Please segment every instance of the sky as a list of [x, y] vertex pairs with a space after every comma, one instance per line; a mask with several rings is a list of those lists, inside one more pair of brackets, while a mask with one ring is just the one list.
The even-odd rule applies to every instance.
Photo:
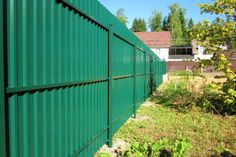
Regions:
[[215, 16], [208, 14], [202, 14], [201, 15], [200, 10], [197, 6], [197, 4], [202, 3], [210, 3], [213, 1], [211, 0], [99, 0], [103, 5], [115, 15], [117, 11], [121, 8], [125, 8], [125, 14], [129, 21], [128, 26], [130, 28], [135, 17], [136, 18], [144, 18], [146, 22], [148, 22], [153, 10], [161, 11], [163, 15], [163, 16], [167, 16], [169, 12], [169, 10], [168, 6], [171, 4], [176, 3], [176, 2], [180, 4], [180, 6], [186, 9], [186, 17], [188, 18], [192, 17], [195, 23], [196, 23], [203, 20], [203, 19], [207, 19], [210, 21], [214, 20]]

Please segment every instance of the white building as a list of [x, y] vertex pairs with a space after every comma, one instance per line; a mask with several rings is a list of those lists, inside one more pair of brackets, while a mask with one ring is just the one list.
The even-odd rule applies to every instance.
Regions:
[[[176, 46], [171, 44], [171, 32], [169, 31], [163, 31], [161, 32], [137, 32], [135, 33], [137, 37], [147, 45], [159, 58], [164, 60], [168, 62], [167, 64], [168, 70], [183, 70], [187, 67], [191, 69], [192, 68], [198, 64], [198, 59], [203, 59], [207, 60], [212, 58], [213, 54], [205, 54], [204, 52], [204, 48], [198, 45], [196, 40], [193, 40], [191, 44], [187, 45], [178, 45]], [[227, 49], [227, 47], [223, 47], [223, 49]]]
[[171, 35], [170, 31], [164, 31], [160, 32], [137, 32], [135, 33], [137, 37], [141, 40], [147, 45], [148, 45], [153, 52], [161, 59], [167, 61], [168, 61], [169, 57], [169, 50], [171, 46]]
[[[206, 54], [204, 51], [204, 47], [198, 45], [196, 40], [193, 40], [192, 42], [192, 46], [194, 58], [194, 60], [202, 59], [207, 60], [211, 59], [213, 56], [212, 54]], [[227, 50], [227, 46], [220, 46], [223, 50]]]
[[202, 59], [207, 60], [211, 59], [213, 56], [212, 54], [205, 54], [204, 52], [204, 48], [203, 47], [198, 45], [196, 40], [193, 40], [192, 43], [192, 52], [194, 56], [194, 60], [197, 61], [198, 59]]
[[[175, 46], [171, 45], [171, 32], [169, 31], [164, 31], [160, 32], [135, 32], [136, 36], [140, 38], [144, 43], [150, 47], [153, 51], [160, 59], [164, 59], [166, 61], [182, 61], [187, 59], [190, 60], [196, 61], [199, 59], [211, 59], [212, 55], [213, 54], [205, 54], [204, 52], [204, 48], [198, 45], [196, 40], [193, 40], [191, 45], [179, 46]], [[222, 48], [227, 49], [227, 46]]]

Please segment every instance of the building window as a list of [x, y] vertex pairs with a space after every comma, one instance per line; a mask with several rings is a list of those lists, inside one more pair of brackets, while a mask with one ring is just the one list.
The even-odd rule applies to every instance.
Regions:
[[192, 47], [171, 47], [169, 51], [169, 55], [193, 55], [192, 51]]

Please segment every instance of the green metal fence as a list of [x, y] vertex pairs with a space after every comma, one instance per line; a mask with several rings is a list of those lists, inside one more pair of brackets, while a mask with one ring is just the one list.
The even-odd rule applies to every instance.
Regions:
[[160, 59], [130, 31], [123, 25], [104, 7], [96, 0], [42, 0], [38, 1], [28, 0], [0, 0], [0, 51], [0, 145], [0, 156], [23, 157], [42, 157], [91, 156], [105, 143], [112, 144], [112, 136], [132, 114], [136, 115], [136, 110], [162, 81], [162, 76], [166, 71], [166, 63]]

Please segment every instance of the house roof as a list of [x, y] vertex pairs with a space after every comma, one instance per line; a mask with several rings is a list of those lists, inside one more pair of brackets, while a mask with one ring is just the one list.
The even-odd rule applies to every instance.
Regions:
[[135, 35], [142, 41], [151, 48], [164, 48], [169, 47], [167, 48], [171, 47], [171, 35], [170, 31], [163, 31], [161, 32], [136, 32]]

